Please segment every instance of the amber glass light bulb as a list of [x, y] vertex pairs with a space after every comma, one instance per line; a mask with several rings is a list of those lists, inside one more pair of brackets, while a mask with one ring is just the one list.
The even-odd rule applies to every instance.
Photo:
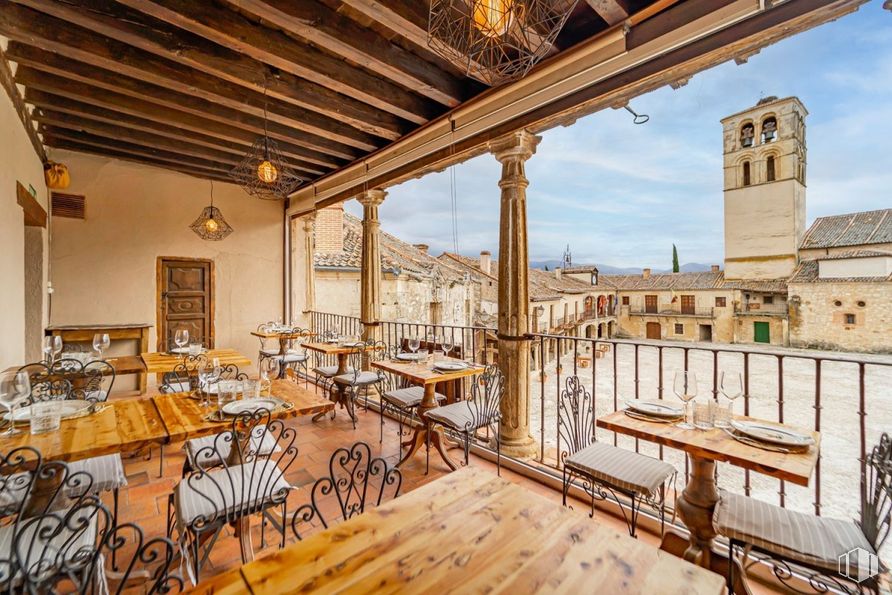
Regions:
[[218, 231], [219, 225], [213, 218], [209, 218], [204, 225], [207, 231], [212, 233]]
[[489, 37], [496, 37], [503, 36], [508, 30], [511, 24], [514, 0], [473, 0], [473, 18], [474, 24], [480, 32]]
[[259, 179], [264, 182], [269, 184], [273, 183], [277, 180], [278, 174], [277, 168], [268, 160], [264, 160], [259, 165], [257, 171]]

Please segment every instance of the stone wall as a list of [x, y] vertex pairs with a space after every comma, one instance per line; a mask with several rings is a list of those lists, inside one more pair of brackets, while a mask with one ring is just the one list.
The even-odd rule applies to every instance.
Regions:
[[[892, 352], [892, 302], [889, 298], [892, 293], [892, 282], [849, 282], [831, 283], [821, 282], [789, 284], [789, 293], [791, 300], [790, 346], [799, 347], [886, 353]], [[853, 324], [847, 317], [854, 318]]]

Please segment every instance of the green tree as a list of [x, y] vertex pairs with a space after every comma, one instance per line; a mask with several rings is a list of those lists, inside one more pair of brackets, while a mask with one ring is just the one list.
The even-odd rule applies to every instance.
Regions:
[[672, 250], [672, 273], [676, 273], [680, 272], [680, 268], [679, 263], [677, 249], [673, 243]]

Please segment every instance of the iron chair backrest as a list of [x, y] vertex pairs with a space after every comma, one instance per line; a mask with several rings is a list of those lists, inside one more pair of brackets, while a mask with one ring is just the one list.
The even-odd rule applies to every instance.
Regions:
[[504, 376], [498, 366], [492, 364], [487, 366], [484, 372], [472, 382], [470, 397], [467, 401], [471, 414], [471, 420], [465, 430], [470, 430], [487, 426], [502, 419], [500, 407], [505, 388], [505, 381]]
[[867, 459], [864, 477], [861, 479], [864, 483], [864, 497], [862, 501], [860, 523], [863, 533], [874, 547], [875, 551], [879, 551], [889, 534], [892, 523], [892, 440], [888, 433], [883, 433]]
[[248, 374], [244, 372], [240, 372], [238, 366], [235, 364], [231, 363], [229, 364], [224, 364], [220, 366], [221, 371], [220, 374], [219, 379], [224, 380], [235, 380], [239, 381], [248, 379]]
[[136, 566], [146, 565], [148, 576], [142, 579], [149, 593], [167, 593], [182, 589], [182, 581], [170, 572], [175, 553], [174, 544], [166, 538], [145, 540], [141, 528], [132, 524], [117, 524], [112, 514], [96, 495], [89, 495], [94, 480], [87, 471], [72, 472], [66, 463], [59, 461], [43, 461], [39, 451], [30, 447], [20, 447], [0, 455], [0, 465], [4, 474], [0, 479], [0, 501], [7, 505], [3, 510], [5, 530], [11, 532], [0, 563], [0, 590], [7, 592], [60, 592], [93, 593], [106, 581], [103, 562], [115, 553], [123, 571], [114, 593], [121, 593]]
[[192, 522], [190, 528], [197, 531], [222, 525], [285, 502], [289, 489], [283, 486], [284, 476], [297, 457], [296, 429], [287, 427], [281, 419], [272, 419], [270, 410], [260, 409], [254, 412], [244, 412], [233, 419], [230, 429], [215, 436], [212, 443], [199, 449], [193, 456], [194, 468], [184, 480], [202, 499], [214, 505], [214, 510], [207, 515], [201, 515]]
[[379, 382], [383, 382], [387, 380], [386, 376], [380, 369], [374, 368], [370, 365], [372, 362], [383, 361], [390, 357], [390, 351], [385, 343], [381, 341], [370, 340], [365, 342], [363, 348], [350, 353], [348, 357], [354, 381], [357, 381], [360, 375], [364, 371], [370, 371], [377, 374], [379, 378]]
[[[302, 538], [302, 526], [307, 526], [316, 520], [326, 529], [336, 520], [346, 520], [363, 513], [367, 507], [376, 507], [386, 500], [398, 497], [402, 482], [402, 476], [398, 468], [389, 466], [382, 457], [373, 457], [369, 444], [359, 441], [348, 447], [342, 447], [335, 450], [330, 458], [328, 475], [316, 481], [311, 491], [311, 503], [300, 506], [292, 517], [292, 532], [298, 539]], [[339, 513], [339, 519], [332, 518], [331, 514], [326, 515], [323, 511], [333, 509], [322, 504], [329, 500], [336, 500]]]
[[171, 372], [164, 373], [162, 383], [159, 387], [159, 391], [164, 393], [186, 392], [181, 389], [188, 386], [187, 391], [196, 390], [198, 388], [198, 371], [203, 365], [207, 365], [208, 361], [207, 355], [203, 354], [197, 355], [187, 355], [183, 357], [182, 361], [176, 364]]
[[561, 462], [567, 457], [589, 446], [595, 442], [595, 429], [594, 406], [592, 395], [581, 382], [577, 376], [571, 376], [566, 379], [565, 388], [561, 393], [558, 404], [558, 420], [559, 436], [565, 448], [560, 452]]
[[63, 358], [55, 361], [50, 365], [42, 363], [32, 363], [22, 367], [18, 370], [27, 372], [31, 380], [32, 388], [32, 400], [65, 399], [79, 399], [97, 402], [106, 400], [112, 389], [115, 379], [115, 371], [113, 366], [104, 360], [95, 360], [85, 363], [79, 360]]

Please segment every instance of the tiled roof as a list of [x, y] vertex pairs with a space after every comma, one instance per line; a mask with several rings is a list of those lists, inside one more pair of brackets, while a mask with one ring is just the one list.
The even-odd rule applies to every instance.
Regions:
[[[379, 235], [383, 271], [397, 274], [408, 273], [424, 277], [428, 277], [438, 273], [448, 280], [458, 280], [464, 277], [464, 273], [455, 267], [440, 261], [427, 253], [383, 231]], [[321, 268], [339, 268], [355, 270], [361, 268], [362, 238], [361, 221], [345, 212], [344, 219], [343, 251], [334, 253], [315, 253], [314, 258], [315, 266]]]
[[590, 265], [583, 265], [581, 266], [573, 266], [564, 268], [562, 272], [569, 273], [597, 273], [598, 271], [597, 267]]
[[864, 245], [887, 243], [892, 243], [892, 209], [869, 211], [817, 218], [803, 238], [800, 249], [817, 249]]
[[721, 289], [731, 290], [735, 289], [771, 293], [785, 293], [787, 289], [786, 280], [782, 279], [758, 280], [725, 280], [723, 271], [715, 272], [703, 272], [652, 274], [646, 279], [641, 275], [601, 275], [600, 280], [614, 285], [617, 290], [655, 290], [671, 290], [675, 291]]
[[892, 275], [881, 277], [835, 277], [821, 278], [819, 275], [819, 265], [817, 260], [802, 260], [788, 282], [791, 284], [798, 283], [829, 283], [852, 282], [863, 282], [867, 283], [886, 282], [892, 281]]
[[892, 252], [875, 250], [853, 250], [817, 257], [816, 260], [834, 260], [854, 258], [885, 257], [892, 257]]

